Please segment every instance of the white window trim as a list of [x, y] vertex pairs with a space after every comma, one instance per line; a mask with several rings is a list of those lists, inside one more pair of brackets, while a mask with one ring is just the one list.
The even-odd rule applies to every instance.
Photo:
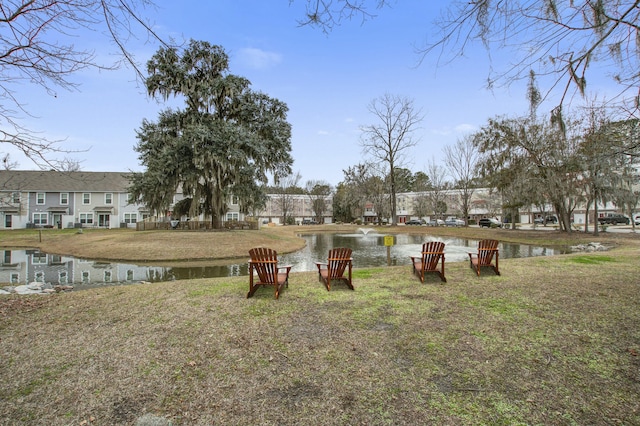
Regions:
[[[63, 205], [68, 205], [69, 203], [69, 193], [60, 193], [60, 204]], [[66, 195], [66, 201], [63, 200], [63, 196]]]
[[[82, 203], [83, 205], [87, 205], [91, 204], [91, 193], [83, 193], [82, 196]], [[88, 194], [88, 200], [89, 201], [85, 202], [85, 196], [87, 196]]]
[[[92, 225], [96, 222], [95, 221], [94, 213], [91, 212], [87, 213], [81, 213], [83, 212], [79, 213], [79, 222], [82, 224]], [[90, 217], [91, 221], [89, 222], [88, 220]], [[84, 221], [83, 223], [83, 219], [84, 217]]]
[[134, 212], [127, 212], [123, 214], [123, 222], [132, 224], [137, 223], [138, 214]]
[[[34, 212], [32, 215], [32, 221], [34, 224], [41, 225], [47, 225], [48, 223], [48, 213], [38, 212]], [[36, 223], [36, 216], [38, 217], [38, 221]]]
[[[112, 205], [113, 203], [113, 193], [105, 193], [104, 196], [105, 205]], [[108, 197], [110, 197], [109, 201], [108, 198]]]
[[[46, 193], [40, 192], [38, 193], [36, 193], [36, 205], [42, 205], [46, 204]], [[42, 202], [40, 202], [40, 196], [42, 196]]]

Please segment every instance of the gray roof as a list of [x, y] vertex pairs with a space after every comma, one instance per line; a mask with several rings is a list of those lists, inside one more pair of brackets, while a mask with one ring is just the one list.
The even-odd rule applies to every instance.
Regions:
[[130, 184], [128, 177], [131, 173], [123, 172], [87, 172], [83, 171], [71, 172], [45, 171], [26, 171], [0, 170], [0, 191], [39, 192], [127, 192]]

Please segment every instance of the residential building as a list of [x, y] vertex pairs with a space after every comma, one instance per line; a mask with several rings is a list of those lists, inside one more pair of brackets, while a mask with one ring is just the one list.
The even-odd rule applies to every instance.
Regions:
[[313, 203], [318, 201], [317, 196], [313, 200], [309, 195], [303, 194], [268, 194], [267, 202], [264, 210], [259, 215], [259, 219], [261, 223], [269, 223], [282, 224], [283, 216], [283, 210], [287, 210], [287, 216], [296, 224], [301, 224], [304, 222], [313, 222], [314, 220], [318, 222], [328, 224], [333, 222], [333, 196], [324, 197], [325, 211], [320, 221], [317, 220], [313, 208]]
[[86, 227], [112, 228], [125, 227], [134, 227], [136, 222], [147, 217], [149, 213], [144, 206], [128, 203], [128, 194], [129, 180], [125, 172], [92, 172], [24, 171], [2, 170], [0, 174], [0, 229], [39, 227], [57, 227], [61, 228]]

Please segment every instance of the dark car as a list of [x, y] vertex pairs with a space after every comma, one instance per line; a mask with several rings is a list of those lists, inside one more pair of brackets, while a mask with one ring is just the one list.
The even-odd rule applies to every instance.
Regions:
[[423, 225], [427, 223], [424, 220], [412, 219], [404, 223], [407, 225]]
[[546, 216], [545, 218], [541, 217], [538, 217], [534, 219], [534, 223], [537, 224], [544, 224], [546, 225], [548, 223], [555, 224], [559, 221], [558, 220], [556, 216], [550, 215], [551, 216]]
[[622, 214], [614, 213], [610, 213], [606, 215], [598, 218], [598, 222], [602, 225], [603, 224], [613, 224], [611, 225], [623, 224], [628, 225], [630, 222], [629, 218]]
[[493, 228], [500, 227], [500, 229], [503, 225], [502, 224], [498, 219], [494, 218], [483, 218], [478, 221], [478, 225], [482, 228], [482, 227]]

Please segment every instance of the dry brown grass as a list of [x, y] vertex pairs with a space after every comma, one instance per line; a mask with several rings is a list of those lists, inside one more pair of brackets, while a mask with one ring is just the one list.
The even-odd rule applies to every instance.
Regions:
[[15, 296], [0, 298], [0, 417], [3, 425], [99, 425], [132, 424], [147, 412], [165, 418], [177, 425], [246, 424], [281, 425], [384, 425], [640, 424], [640, 291], [638, 239], [612, 236], [618, 247], [610, 252], [500, 261], [503, 276], [475, 276], [465, 263], [447, 263], [447, 284], [434, 277], [422, 285], [406, 267], [356, 269], [353, 292], [339, 285], [328, 293], [313, 273], [292, 274], [290, 287], [275, 301], [271, 291], [260, 290], [253, 299], [246, 299], [247, 277], [210, 279], [106, 288], [49, 296]]
[[160, 262], [224, 259], [246, 257], [250, 248], [257, 246], [269, 246], [281, 253], [294, 251], [303, 247], [305, 242], [296, 236], [291, 227], [266, 228], [262, 231], [138, 231], [123, 229], [100, 230], [86, 229], [80, 233], [76, 230], [59, 230], [55, 229], [35, 230], [21, 230], [0, 232], [0, 245], [7, 247], [19, 247], [38, 248], [46, 252], [95, 259], [105, 259], [117, 261]]

